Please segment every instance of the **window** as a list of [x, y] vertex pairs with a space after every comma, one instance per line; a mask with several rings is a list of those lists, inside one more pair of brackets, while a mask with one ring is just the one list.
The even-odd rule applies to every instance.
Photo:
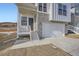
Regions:
[[29, 18], [29, 25], [32, 25], [33, 23], [33, 18]]
[[61, 15], [62, 15], [62, 9], [59, 9], [58, 14]]
[[59, 3], [58, 6], [59, 10], [60, 8], [61, 10], [63, 5]]
[[25, 26], [26, 24], [27, 26], [27, 17], [22, 17], [21, 21], [21, 25]]
[[39, 11], [42, 11], [42, 3], [39, 3]]
[[67, 14], [67, 9], [66, 5], [62, 4], [59, 3], [58, 6], [58, 14], [61, 15], [66, 16]]
[[62, 4], [58, 4], [58, 14], [61, 15], [62, 15]]
[[63, 15], [66, 16], [67, 14], [67, 10], [65, 9], [67, 9], [65, 4], [64, 6], [63, 4]]
[[47, 12], [47, 4], [45, 2], [43, 5], [43, 11], [46, 12]]
[[38, 8], [39, 11], [47, 12], [47, 4], [45, 3], [39, 3], [38, 6], [39, 10]]

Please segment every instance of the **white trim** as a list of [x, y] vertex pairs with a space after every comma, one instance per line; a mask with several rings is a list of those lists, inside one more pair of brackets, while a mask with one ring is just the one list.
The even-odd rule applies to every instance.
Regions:
[[30, 17], [35, 18], [33, 16], [25, 15], [20, 14], [22, 15], [20, 16], [28, 17], [26, 18]]
[[48, 12], [39, 11], [37, 10], [38, 13], [49, 14]]
[[27, 17], [27, 27], [29, 23], [28, 24], [28, 19], [31, 18], [35, 19], [33, 18], [35, 17], [31, 16], [21, 15], [21, 19], [23, 17]]
[[21, 20], [20, 13], [18, 7], [17, 8], [18, 12], [17, 17], [17, 38], [19, 38], [18, 32], [19, 34], [19, 28], [18, 23], [19, 25], [19, 20]]
[[20, 7], [18, 8], [23, 8], [29, 10], [36, 11], [36, 9], [32, 8], [26, 8], [23, 6], [24, 7]]

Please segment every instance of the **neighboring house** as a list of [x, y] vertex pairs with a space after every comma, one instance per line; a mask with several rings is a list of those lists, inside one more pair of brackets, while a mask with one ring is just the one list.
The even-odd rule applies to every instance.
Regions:
[[17, 37], [25, 35], [29, 35], [33, 32], [37, 32], [37, 36], [38, 34], [39, 38], [43, 38], [50, 37], [58, 35], [60, 36], [64, 36], [66, 32], [66, 26], [65, 28], [66, 24], [67, 24], [71, 22], [71, 4], [67, 3], [35, 3], [37, 4], [31, 3], [18, 3], [20, 4], [15, 4], [17, 5], [19, 14], [18, 13], [17, 28]]

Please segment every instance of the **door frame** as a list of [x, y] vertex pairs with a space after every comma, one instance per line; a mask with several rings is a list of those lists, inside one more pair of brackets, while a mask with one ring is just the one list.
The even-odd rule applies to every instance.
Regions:
[[[26, 15], [21, 15], [21, 19], [23, 17], [27, 17], [27, 26], [29, 29], [29, 18], [33, 18], [33, 31], [34, 29], [34, 16]], [[20, 19], [20, 23], [21, 25], [21, 21]], [[26, 27], [24, 26], [20, 25], [23, 27]]]

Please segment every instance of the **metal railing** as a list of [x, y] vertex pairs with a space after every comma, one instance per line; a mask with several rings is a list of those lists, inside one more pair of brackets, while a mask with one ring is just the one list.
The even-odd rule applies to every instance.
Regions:
[[76, 33], [77, 34], [79, 34], [79, 27], [74, 26], [70, 25], [69, 26], [68, 24], [67, 29], [72, 31]]

